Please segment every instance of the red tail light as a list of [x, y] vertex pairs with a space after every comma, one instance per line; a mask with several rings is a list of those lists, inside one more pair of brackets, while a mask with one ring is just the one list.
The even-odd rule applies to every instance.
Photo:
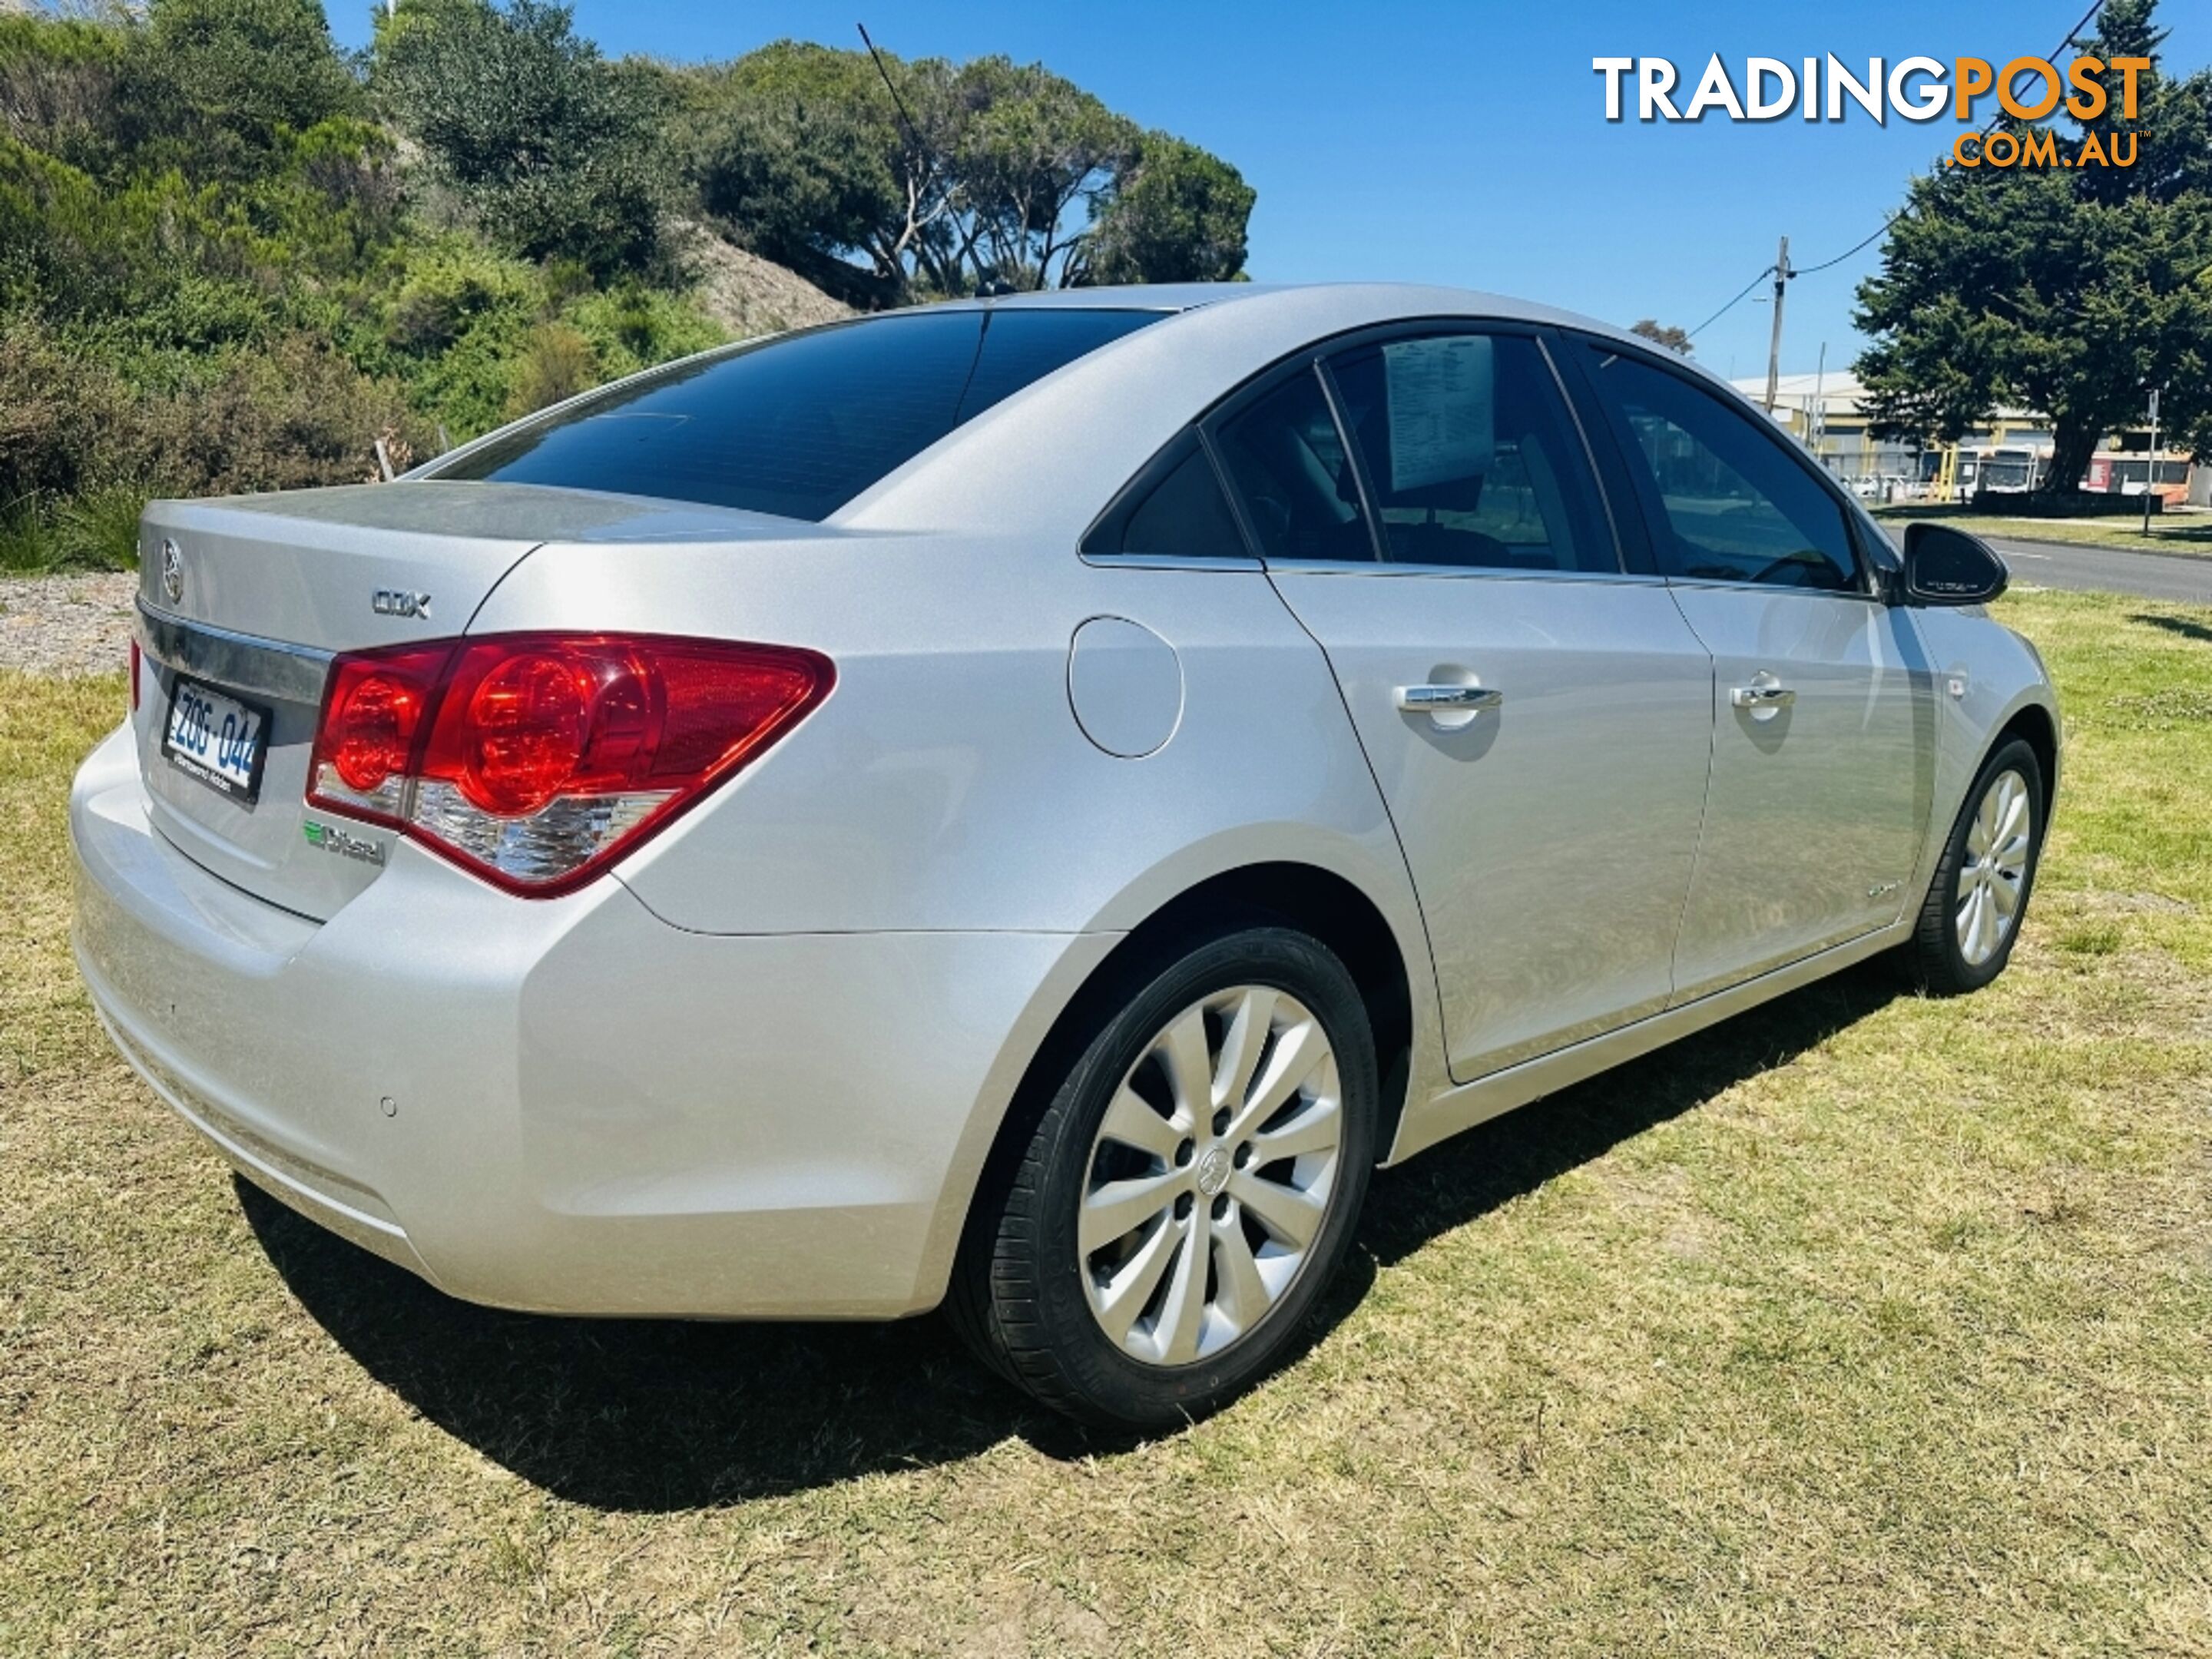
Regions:
[[129, 643], [129, 670], [130, 709], [134, 715], [139, 709], [141, 700], [142, 647], [135, 634]]
[[828, 659], [803, 649], [653, 636], [518, 635], [348, 654], [333, 663], [311, 763], [308, 804], [385, 823], [510, 891], [542, 896], [570, 890], [635, 847], [781, 738], [830, 691], [836, 672]]

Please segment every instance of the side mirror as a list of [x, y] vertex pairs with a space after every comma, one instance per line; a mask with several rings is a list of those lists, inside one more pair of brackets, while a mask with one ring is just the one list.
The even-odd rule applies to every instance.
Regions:
[[1942, 606], [1976, 605], [1993, 600], [2005, 591], [2009, 577], [2008, 568], [2000, 556], [1977, 537], [1939, 522], [1918, 521], [1906, 526], [1903, 558], [1903, 599], [1909, 605]]

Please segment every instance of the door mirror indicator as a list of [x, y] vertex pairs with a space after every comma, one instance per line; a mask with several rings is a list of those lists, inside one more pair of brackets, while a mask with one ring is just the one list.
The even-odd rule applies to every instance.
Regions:
[[1914, 521], [1906, 527], [1903, 558], [1903, 596], [1905, 603], [1917, 605], [1958, 606], [1981, 605], [1994, 599], [2005, 591], [2010, 574], [2002, 559], [1978, 538], [1942, 523]]

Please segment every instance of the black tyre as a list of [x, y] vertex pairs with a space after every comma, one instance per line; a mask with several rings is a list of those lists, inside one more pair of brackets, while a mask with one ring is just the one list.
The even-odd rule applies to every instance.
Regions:
[[2031, 896], [2044, 835], [2046, 796], [2041, 764], [2032, 745], [2016, 738], [1999, 745], [1987, 759], [1970, 789], [1924, 899], [1915, 934], [1902, 953], [1910, 973], [1931, 994], [1951, 995], [1978, 990], [1995, 979], [2008, 963]]
[[1253, 926], [1194, 945], [1134, 981], [1069, 1065], [1023, 1146], [1010, 1148], [979, 1196], [948, 1304], [955, 1323], [990, 1364], [1047, 1405], [1089, 1421], [1145, 1430], [1172, 1426], [1215, 1410], [1295, 1353], [1314, 1303], [1345, 1255], [1376, 1151], [1378, 1090], [1374, 1042], [1364, 1002], [1343, 963], [1316, 939], [1285, 927]]

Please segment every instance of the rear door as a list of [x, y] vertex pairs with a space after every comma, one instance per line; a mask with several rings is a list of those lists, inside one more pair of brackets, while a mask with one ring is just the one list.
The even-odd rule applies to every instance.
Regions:
[[1668, 1000], [1672, 954], [1693, 865], [1711, 744], [1711, 665], [1659, 580], [1624, 570], [1585, 447], [1542, 343], [1534, 332], [1449, 323], [1391, 331], [1291, 368], [1210, 420], [1206, 429], [1281, 595], [1327, 653], [1407, 853], [1436, 958], [1451, 1073], [1464, 1081], [1656, 1012]]
[[1644, 509], [1656, 560], [1687, 620], [1715, 658], [1717, 674], [1712, 773], [1704, 836], [1676, 960], [1676, 1000], [1684, 1000], [1858, 937], [1898, 919], [1919, 849], [1932, 781], [1934, 725], [1929, 680], [1908, 616], [1878, 599], [1855, 544], [1845, 506], [1805, 455], [1761, 417], [1659, 361], [1592, 341], [1581, 345], [1582, 362]]

